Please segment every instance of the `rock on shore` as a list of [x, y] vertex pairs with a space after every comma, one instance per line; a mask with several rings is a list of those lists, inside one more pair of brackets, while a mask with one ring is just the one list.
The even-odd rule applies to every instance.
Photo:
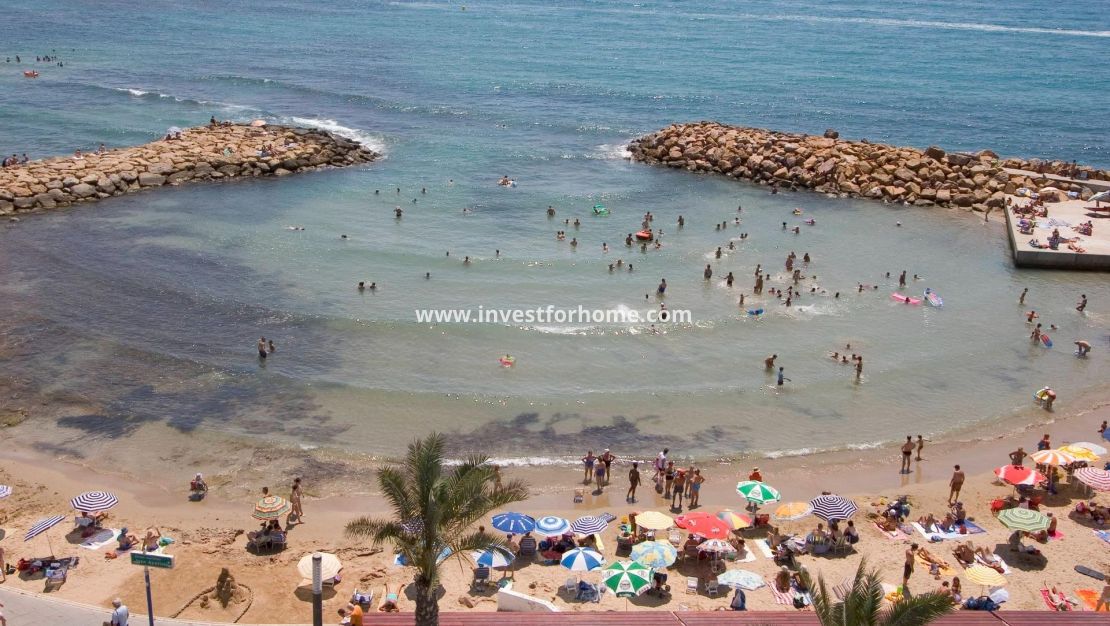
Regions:
[[[110, 150], [102, 154], [89, 153], [80, 158], [56, 157], [0, 170], [0, 215], [62, 207], [81, 202], [88, 202], [165, 185], [179, 185], [190, 182], [261, 176], [280, 176], [303, 170], [325, 167], [341, 167], [370, 162], [381, 156], [356, 142], [321, 130], [274, 126], [257, 127], [242, 125], [188, 128], [176, 139], [162, 139], [139, 146]], [[264, 146], [272, 146], [275, 152], [262, 157]]]
[[[729, 126], [712, 121], [673, 125], [633, 141], [629, 147], [633, 159], [641, 161], [788, 187], [794, 186], [837, 195], [866, 197], [885, 201], [926, 206], [962, 207], [980, 211], [1005, 205], [1005, 196], [1023, 187], [1035, 190], [1059, 184], [1039, 176], [1031, 177], [1007, 172], [1004, 168], [1036, 170], [1042, 163], [1012, 159], [1002, 161], [995, 153], [986, 150], [975, 154], [949, 153], [935, 145], [924, 150], [858, 141], [840, 140], [837, 132], [830, 129], [822, 136], [776, 132], [763, 129]], [[1110, 180], [1110, 171], [1082, 168], [1091, 179]], [[1086, 199], [1093, 193], [1090, 188], [1076, 184], [1061, 191], [1075, 191]]]

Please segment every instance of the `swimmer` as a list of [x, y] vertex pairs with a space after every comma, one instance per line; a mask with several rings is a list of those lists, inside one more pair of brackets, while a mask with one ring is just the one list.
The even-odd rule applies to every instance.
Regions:
[[348, 239], [348, 237], [346, 234], [342, 234], [341, 233], [340, 238], [344, 240]]
[[735, 250], [735, 243], [732, 241], [730, 241], [728, 245], [728, 248], [731, 250]]
[[1031, 310], [1027, 315], [1027, 323], [1032, 323], [1034, 319], [1040, 318], [1039, 317], [1035, 310]]
[[609, 271], [610, 273], [614, 271], [614, 264], [612, 263], [611, 262], [608, 266]]
[[654, 248], [657, 249], [661, 249], [662, 245], [663, 245], [661, 241], [657, 239], [654, 243]]
[[715, 229], [716, 231], [720, 231], [721, 229], [720, 224], [715, 224]]
[[500, 251], [501, 250], [497, 249], [495, 251], [495, 258], [499, 258], [500, 256]]
[[787, 222], [783, 221], [785, 222], [782, 222], [782, 229], [785, 230], [787, 229]]
[[626, 247], [631, 247], [632, 243], [633, 237], [631, 233], [630, 233], [626, 236], [625, 243]]
[[1027, 287], [1023, 289], [1023, 290], [1019, 297], [1019, 304], [1023, 305], [1028, 292], [1028, 288]]
[[373, 291], [374, 290], [376, 290], [376, 282], [371, 282], [370, 286], [369, 284], [369, 289]]
[[628, 266], [628, 271], [631, 272], [633, 271], [633, 266], [630, 262]]
[[465, 265], [469, 265], [471, 262], [469, 256], [465, 256], [464, 259], [463, 264]]
[[468, 207], [464, 207], [461, 211], [465, 214], [470, 214], [474, 211], [472, 209]]
[[797, 227], [797, 226], [793, 228], [793, 233], [797, 235], [798, 234], [800, 234], [800, 227]]
[[666, 321], [668, 314], [665, 304], [661, 303], [660, 306], [660, 311], [659, 316], [662, 321]]
[[570, 243], [570, 244], [572, 247], [576, 247], [578, 244], [577, 239], [573, 237]]
[[555, 208], [554, 210], [553, 206], [549, 205], [547, 209], [546, 213], [548, 217], [554, 217], [556, 213]]
[[739, 303], [738, 301], [738, 306], [742, 308], [744, 306], [745, 298], [745, 294], [740, 294]]
[[667, 286], [665, 278], [663, 278], [657, 288], [656, 292], [657, 296], [664, 296]]
[[603, 242], [602, 247], [602, 249], [603, 253], [607, 253], [609, 250], [607, 243]]
[[834, 351], [831, 355], [829, 355], [834, 361], [838, 361], [840, 359], [840, 355], [839, 353]]
[[703, 272], [703, 276], [705, 280], [710, 280], [713, 274], [712, 268], [711, 268], [710, 264], [707, 264]]
[[728, 287], [732, 287], [733, 285], [734, 280], [733, 273], [729, 272], [726, 277], [726, 283]]
[[426, 194], [426, 188], [422, 187], [421, 192], [421, 194]]
[[430, 279], [430, 272], [426, 272], [425, 277], [425, 279]]
[[401, 218], [403, 214], [403, 210], [400, 206], [396, 206], [394, 210], [395, 216], [395, 218], [399, 219]]
[[848, 357], [843, 355], [842, 355], [840, 363], [843, 364], [849, 364]]
[[357, 287], [359, 291], [363, 291], [365, 289], [365, 285], [364, 281], [359, 281]]
[[677, 223], [679, 228], [680, 228], [684, 227], [685, 221], [683, 216], [679, 214]]
[[715, 252], [715, 257], [716, 259], [720, 259], [722, 255], [722, 248], [718, 246]]
[[577, 218], [575, 218], [574, 223], [575, 224], [573, 224], [575, 228], [579, 228], [581, 224], [580, 220]]

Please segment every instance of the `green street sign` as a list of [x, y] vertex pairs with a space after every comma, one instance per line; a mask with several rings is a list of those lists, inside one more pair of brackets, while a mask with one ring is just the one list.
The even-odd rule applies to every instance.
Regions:
[[132, 551], [130, 554], [132, 564], [156, 568], [173, 569], [174, 559], [173, 555], [151, 553]]

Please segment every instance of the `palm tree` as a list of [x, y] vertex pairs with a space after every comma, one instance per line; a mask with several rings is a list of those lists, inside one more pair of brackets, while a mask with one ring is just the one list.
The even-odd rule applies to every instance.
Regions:
[[884, 610], [883, 605], [884, 594], [878, 570], [867, 570], [865, 561], [860, 562], [850, 589], [841, 600], [837, 600], [829, 591], [822, 576], [815, 588], [808, 573], [803, 571], [802, 576], [807, 586], [812, 590], [813, 606], [822, 626], [923, 626], [952, 611], [953, 607], [950, 597], [936, 593], [928, 593], [905, 597]]
[[418, 439], [410, 444], [404, 462], [396, 467], [383, 467], [377, 471], [379, 486], [395, 512], [391, 519], [359, 518], [348, 523], [345, 530], [348, 536], [369, 538], [377, 545], [390, 542], [416, 572], [414, 580], [416, 596], [415, 622], [419, 626], [435, 626], [438, 622], [439, 607], [436, 593], [440, 585], [440, 556], [446, 548], [454, 556], [503, 544], [500, 539], [484, 532], [474, 532], [469, 529], [493, 510], [529, 497], [527, 486], [521, 481], [509, 481], [499, 488], [495, 486], [495, 472], [485, 456], [471, 455], [459, 465], [445, 467], [445, 437], [433, 432], [426, 439]]

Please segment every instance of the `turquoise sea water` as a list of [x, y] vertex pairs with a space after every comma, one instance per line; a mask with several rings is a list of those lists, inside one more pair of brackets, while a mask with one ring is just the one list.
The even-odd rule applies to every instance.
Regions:
[[[15, 351], [6, 374], [92, 401], [104, 410], [63, 420], [54, 438], [118, 437], [148, 421], [389, 454], [397, 441], [433, 428], [451, 430], [459, 446], [535, 460], [575, 454], [586, 447], [643, 451], [665, 444], [695, 457], [870, 445], [916, 431], [936, 435], [986, 420], [1022, 421], [1034, 389], [1051, 383], [1065, 399], [1106, 379], [1105, 275], [1016, 271], [1000, 230], [966, 215], [791, 193], [770, 196], [764, 188], [628, 163], [621, 156], [628, 139], [675, 121], [704, 119], [818, 134], [831, 126], [847, 137], [1110, 164], [1110, 105], [1099, 73], [1110, 51], [1110, 16], [1101, 2], [1067, 2], [1046, 18], [1038, 3], [892, 2], [640, 2], [382, 3], [96, 3], [49, 2], [5, 6], [0, 69], [0, 152], [40, 156], [148, 141], [168, 127], [201, 124], [211, 116], [320, 126], [363, 141], [387, 156], [374, 166], [287, 178], [165, 190], [34, 217], [0, 232], [0, 323]], [[651, 293], [661, 277], [668, 278], [667, 307], [692, 309], [696, 321], [653, 336], [645, 326], [416, 324], [414, 308], [578, 306], [645, 310], [659, 305]], [[788, 310], [774, 298], [750, 299], [754, 267], [761, 263], [784, 289], [783, 259], [790, 250], [813, 255], [804, 298]], [[906, 290], [937, 289], [947, 300], [944, 310], [898, 305], [888, 298], [902, 269], [925, 277]], [[1042, 322], [1058, 324], [1053, 351], [1031, 345], [1016, 296], [1027, 285]], [[666, 233], [662, 250], [627, 250], [622, 243], [649, 210]], [[866, 357], [862, 382], [825, 356], [848, 342]], [[783, 392], [771, 389], [761, 359], [776, 352], [791, 381]], [[260, 369], [253, 353], [257, 336], [274, 337], [280, 350]], [[54, 49], [65, 67], [38, 64], [40, 79], [21, 78], [33, 59]], [[736, 301], [740, 293], [770, 312], [760, 320], [742, 314]], [[1079, 362], [1068, 348], [1077, 337], [1096, 343], [1091, 358]], [[1092, 298], [1087, 316], [1071, 310], [1080, 292]], [[633, 273], [606, 270], [617, 257], [635, 265]], [[581, 242], [576, 250], [553, 236], [561, 228]], [[818, 223], [810, 228], [790, 213], [798, 205]], [[597, 201], [613, 209], [606, 219], [587, 215]], [[377, 281], [377, 292], [357, 293], [357, 280]], [[511, 370], [496, 365], [506, 351], [519, 359]], [[519, 181], [513, 190], [494, 185], [503, 173]], [[731, 290], [716, 280], [731, 270], [738, 280]], [[709, 284], [700, 278], [706, 262], [717, 272]], [[859, 282], [881, 287], [860, 295]]]

